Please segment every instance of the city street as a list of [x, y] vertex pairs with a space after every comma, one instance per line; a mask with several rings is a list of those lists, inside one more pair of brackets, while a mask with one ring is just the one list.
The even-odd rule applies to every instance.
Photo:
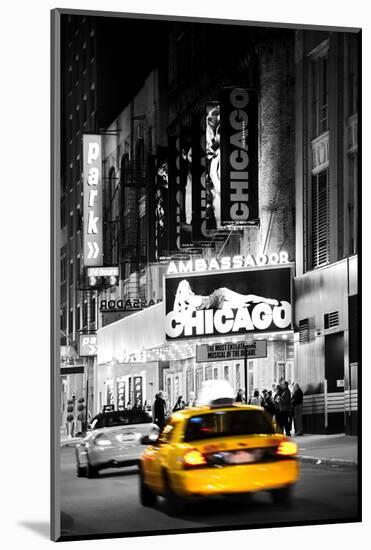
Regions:
[[144, 508], [138, 501], [138, 470], [134, 468], [102, 471], [97, 479], [77, 478], [74, 448], [65, 446], [61, 451], [61, 507], [62, 513], [61, 534], [65, 537], [130, 532], [140, 532], [160, 530], [209, 528], [227, 526], [245, 526], [261, 524], [266, 525], [289, 521], [298, 522], [344, 520], [352, 521], [357, 515], [357, 469], [310, 464], [302, 464], [301, 478], [295, 490], [293, 505], [289, 508], [273, 506], [267, 494], [256, 495], [250, 500], [243, 501], [223, 500], [215, 500], [205, 505], [205, 501], [194, 504], [185, 515], [180, 518], [169, 517], [166, 513], [163, 500], [159, 499], [155, 508]]

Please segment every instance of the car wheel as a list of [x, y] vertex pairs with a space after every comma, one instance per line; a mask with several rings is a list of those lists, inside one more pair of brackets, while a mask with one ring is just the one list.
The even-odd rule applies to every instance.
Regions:
[[168, 515], [173, 516], [178, 516], [184, 514], [186, 510], [186, 504], [185, 500], [176, 494], [172, 489], [169, 477], [167, 473], [164, 474], [165, 490], [165, 496], [166, 506]]
[[292, 486], [282, 488], [273, 490], [271, 492], [272, 499], [274, 504], [283, 504], [288, 505], [291, 503], [292, 497]]
[[87, 473], [86, 471], [86, 467], [84, 467], [79, 464], [77, 466], [77, 477], [86, 477]]
[[155, 493], [145, 484], [142, 473], [140, 473], [140, 503], [144, 506], [149, 507], [153, 506], [156, 502], [157, 497]]
[[92, 478], [96, 478], [97, 477], [99, 472], [98, 468], [93, 466], [89, 463], [87, 464], [86, 473], [86, 477], [90, 479]]

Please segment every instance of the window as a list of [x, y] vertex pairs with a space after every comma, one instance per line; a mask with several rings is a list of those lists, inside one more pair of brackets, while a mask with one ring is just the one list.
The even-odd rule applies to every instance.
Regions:
[[241, 386], [241, 377], [240, 368], [240, 364], [236, 364], [236, 375], [235, 382], [236, 392]]
[[313, 268], [325, 265], [329, 262], [329, 198], [328, 169], [312, 176], [312, 253], [311, 262]]
[[347, 70], [348, 92], [347, 112], [348, 116], [350, 116], [358, 111], [358, 37], [354, 36], [347, 37], [349, 41], [348, 46], [348, 63]]
[[81, 261], [80, 257], [77, 257], [76, 260], [76, 277], [78, 281], [80, 277], [80, 271]]
[[247, 377], [248, 375], [247, 385], [248, 397], [251, 397], [253, 393], [254, 387], [254, 361], [248, 361], [248, 368]]
[[68, 235], [71, 239], [72, 238], [74, 230], [74, 223], [73, 212], [70, 212], [69, 224], [68, 231]]
[[66, 281], [67, 271], [67, 261], [65, 257], [64, 256], [61, 260], [61, 283], [62, 283]]
[[213, 372], [213, 377], [214, 379], [218, 379], [218, 367], [214, 367]]
[[209, 380], [212, 379], [212, 368], [211, 366], [207, 366], [206, 368], [205, 366], [205, 380]]
[[94, 84], [93, 84], [90, 90], [89, 98], [90, 108], [90, 112], [93, 113], [94, 113], [95, 109], [95, 88]]
[[312, 139], [327, 131], [328, 127], [328, 70], [327, 47], [323, 47], [310, 62], [311, 94], [311, 117]]
[[227, 365], [225, 366], [224, 367], [224, 371], [223, 369], [224, 375], [224, 380], [229, 380], [229, 366]]
[[96, 304], [96, 299], [93, 297], [92, 296], [91, 302], [90, 317], [90, 321], [91, 323], [95, 323]]
[[348, 156], [348, 168], [349, 190], [348, 210], [349, 224], [349, 252], [351, 255], [357, 253], [358, 249], [358, 238], [357, 234], [358, 222], [358, 218], [357, 214], [358, 210], [358, 191], [357, 184], [358, 158], [357, 153], [350, 153]]
[[77, 134], [80, 130], [80, 122], [81, 124], [80, 115], [80, 110], [79, 105], [77, 105], [75, 115], [76, 132]]
[[85, 327], [87, 326], [88, 318], [88, 306], [87, 301], [84, 301], [83, 308], [83, 327]]
[[80, 306], [78, 305], [76, 309], [76, 330], [79, 331], [81, 327], [80, 325], [81, 315], [80, 310]]
[[241, 411], [238, 410], [234, 411], [218, 411], [218, 413], [210, 413], [201, 415], [193, 416], [188, 420], [183, 441], [193, 441], [211, 438], [234, 436], [256, 434], [270, 434], [274, 433], [274, 429], [271, 423], [262, 411]]
[[70, 334], [73, 332], [73, 311], [74, 310], [70, 309], [69, 314], [69, 323], [68, 330]]
[[186, 372], [186, 391], [187, 401], [191, 400], [190, 399], [190, 392], [193, 392], [194, 390], [194, 383], [193, 370], [192, 368], [188, 368]]
[[87, 101], [86, 96], [85, 94], [82, 104], [82, 114], [83, 124], [86, 124], [87, 120]]
[[70, 286], [73, 282], [73, 260], [70, 260], [69, 269], [69, 280]]
[[200, 392], [201, 387], [203, 380], [203, 368], [197, 368], [195, 374], [196, 379], [195, 384], [196, 387], [195, 388], [196, 397], [198, 397]]

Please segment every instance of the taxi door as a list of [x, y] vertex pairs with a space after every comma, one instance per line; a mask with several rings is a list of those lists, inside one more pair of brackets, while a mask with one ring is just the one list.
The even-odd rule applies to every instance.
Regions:
[[174, 428], [174, 423], [168, 422], [164, 428], [155, 444], [147, 448], [146, 453], [145, 482], [157, 493], [163, 493], [164, 487], [163, 468], [167, 469], [172, 466], [169, 464], [170, 454], [173, 448], [171, 433]]

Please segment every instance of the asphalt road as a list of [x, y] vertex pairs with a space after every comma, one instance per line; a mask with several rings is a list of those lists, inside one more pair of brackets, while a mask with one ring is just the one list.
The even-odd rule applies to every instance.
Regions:
[[139, 503], [138, 492], [138, 468], [114, 469], [101, 472], [97, 479], [77, 478], [74, 452], [73, 448], [66, 447], [61, 449], [61, 524], [62, 536], [71, 537], [100, 534], [129, 533], [146, 534], [146, 531], [171, 530], [203, 529], [227, 526], [235, 526], [244, 527], [292, 522], [325, 521], [357, 520], [357, 470], [347, 468], [302, 464], [301, 477], [295, 489], [293, 502], [290, 508], [272, 505], [269, 495], [264, 493], [254, 495], [251, 499], [246, 501], [220, 500], [196, 502], [182, 518], [169, 517], [166, 513], [163, 499], [159, 499], [155, 508], [145, 508]]

